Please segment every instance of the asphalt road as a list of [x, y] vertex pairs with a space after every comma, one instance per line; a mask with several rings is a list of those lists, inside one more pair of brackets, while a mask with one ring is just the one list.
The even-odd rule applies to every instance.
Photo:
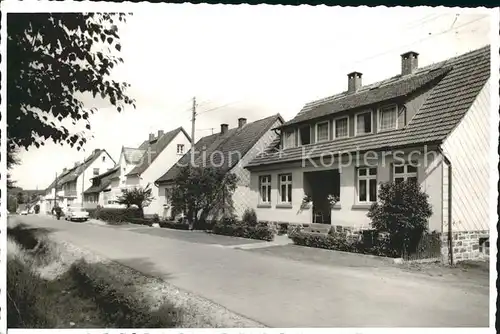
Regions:
[[176, 231], [167, 237], [157, 236], [155, 232], [137, 233], [134, 228], [118, 228], [82, 223], [72, 223], [44, 216], [15, 217], [30, 225], [46, 228], [67, 241], [146, 273], [161, 277], [178, 287], [192, 292], [220, 304], [233, 311], [270, 327], [460, 327], [464, 326], [487, 327], [489, 323], [489, 298], [487, 289], [471, 289], [442, 280], [434, 280], [410, 273], [380, 270], [368, 267], [352, 267], [294, 260], [228, 247], [221, 237], [221, 242], [203, 242], [205, 237], [200, 234], [200, 242], [196, 242], [195, 237], [183, 238], [179, 234], [193, 232]]

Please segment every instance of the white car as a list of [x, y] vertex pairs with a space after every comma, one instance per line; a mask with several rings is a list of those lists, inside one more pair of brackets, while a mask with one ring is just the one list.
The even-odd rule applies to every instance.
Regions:
[[87, 221], [89, 217], [89, 213], [83, 209], [81, 208], [71, 208], [71, 207], [66, 210], [65, 215], [65, 220], [72, 221]]
[[28, 215], [28, 211], [26, 210], [22, 210], [20, 213], [20, 215]]

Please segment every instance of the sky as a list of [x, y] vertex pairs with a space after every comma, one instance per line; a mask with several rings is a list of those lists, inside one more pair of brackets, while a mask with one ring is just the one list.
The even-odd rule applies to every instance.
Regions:
[[125, 61], [112, 72], [113, 79], [131, 83], [127, 94], [135, 99], [137, 108], [127, 108], [120, 113], [103, 101], [84, 99], [85, 106], [99, 109], [90, 119], [92, 130], [84, 152], [65, 146], [48, 143], [43, 147], [20, 151], [20, 164], [11, 171], [12, 179], [25, 189], [45, 189], [53, 180], [56, 173], [89, 155], [96, 148], [106, 149], [117, 162], [122, 147], [137, 147], [151, 132], [168, 131], [181, 126], [191, 134], [191, 115], [192, 97], [198, 101], [195, 140], [220, 130], [220, 123], [228, 123], [230, 128], [236, 127], [238, 117], [246, 117], [250, 122], [278, 113], [288, 120], [294, 117], [305, 103], [347, 90], [347, 73], [354, 71], [363, 72], [363, 84], [369, 84], [400, 73], [400, 54], [409, 51], [419, 52], [419, 66], [425, 66], [478, 48], [490, 43], [490, 19], [487, 11], [479, 9], [413, 7], [377, 8], [360, 7], [356, 8], [316, 6], [248, 6], [172, 4], [155, 5], [137, 7], [125, 25], [119, 27], [122, 48], [119, 55]]

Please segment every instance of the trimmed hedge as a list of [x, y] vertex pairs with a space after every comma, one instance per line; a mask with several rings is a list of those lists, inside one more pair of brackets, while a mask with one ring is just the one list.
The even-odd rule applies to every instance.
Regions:
[[385, 238], [374, 240], [369, 244], [364, 242], [363, 238], [359, 239], [356, 237], [350, 237], [343, 233], [333, 233], [325, 234], [295, 230], [289, 236], [296, 245], [334, 250], [341, 251], [374, 255], [392, 257], [397, 257], [397, 252], [391, 249], [389, 244], [389, 240]]
[[83, 294], [93, 297], [95, 301], [101, 309], [103, 314], [108, 322], [120, 328], [171, 328], [180, 325], [182, 318], [182, 313], [180, 309], [169, 303], [162, 304], [159, 309], [152, 311], [145, 301], [137, 298], [137, 292], [133, 286], [124, 283], [109, 274], [104, 264], [90, 264], [82, 260], [72, 265], [70, 272], [71, 274], [78, 283]]
[[241, 221], [237, 221], [233, 219], [226, 219], [216, 223], [213, 227], [212, 232], [215, 234], [238, 237], [261, 240], [270, 241], [274, 240], [274, 230], [266, 223], [259, 223], [255, 226], [250, 225], [245, 223]]
[[136, 208], [130, 208], [126, 209], [118, 208], [98, 208], [96, 209], [88, 209], [85, 211], [89, 212], [89, 217], [95, 219], [101, 220], [107, 222], [111, 224], [120, 224], [128, 222], [132, 219], [138, 218], [142, 218], [140, 210]]
[[153, 225], [153, 221], [152, 219], [142, 218], [130, 218], [128, 221], [129, 223], [141, 225], [147, 226], [151, 226]]
[[167, 228], [183, 230], [188, 230], [189, 228], [189, 224], [185, 223], [178, 222], [172, 221], [160, 221], [159, 225], [160, 225], [161, 228]]

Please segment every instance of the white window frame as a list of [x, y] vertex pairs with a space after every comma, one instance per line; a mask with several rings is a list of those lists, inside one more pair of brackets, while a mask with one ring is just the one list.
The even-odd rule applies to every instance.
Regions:
[[[379, 107], [377, 110], [377, 132], [381, 132], [390, 131], [398, 129], [398, 118], [399, 108], [397, 104], [389, 104]], [[396, 120], [394, 128], [385, 129], [381, 129], [381, 119], [380, 115], [382, 110], [384, 109], [388, 109], [389, 108], [395, 108], [395, 120]]]
[[[403, 178], [403, 181], [407, 181], [409, 177], [410, 178], [416, 178], [418, 184], [418, 166], [415, 165], [417, 164], [411, 163], [406, 163], [404, 164], [393, 164], [393, 173], [392, 181], [396, 183], [396, 178]], [[403, 173], [396, 173], [396, 167], [403, 167]], [[415, 172], [408, 172], [408, 166], [411, 166], [416, 168]]]
[[[299, 126], [297, 132], [298, 141], [298, 146], [303, 146], [312, 144], [311, 135], [311, 125], [309, 124], [310, 125], [305, 125]], [[309, 144], [302, 144], [301, 130], [303, 128], [307, 128], [305, 127], [309, 127]]]
[[[356, 202], [360, 204], [370, 204], [376, 202], [378, 198], [378, 167], [369, 167], [361, 166], [356, 168]], [[359, 180], [366, 180], [366, 200], [361, 202], [360, 197]], [[376, 180], [376, 196], [374, 201], [370, 201], [370, 180], [374, 180], [372, 179]], [[376, 175], [370, 175], [370, 169], [374, 169], [372, 168], [376, 169]], [[360, 170], [364, 170], [362, 169], [366, 170], [366, 175], [360, 175]]]
[[[184, 154], [184, 144], [177, 144], [177, 154]], [[180, 147], [180, 151], [179, 149]]]
[[[271, 204], [272, 179], [272, 175], [260, 175], [259, 178], [259, 203], [264, 204]], [[265, 187], [265, 192], [267, 197], [267, 201], [263, 200], [262, 192]]]
[[[373, 115], [373, 111], [371, 110], [366, 110], [355, 114], [354, 117], [354, 135], [356, 136], [360, 136], [364, 135], [373, 134], [374, 132]], [[366, 133], [358, 134], [357, 129], [357, 119], [359, 115], [368, 114], [366, 113], [370, 113], [371, 123], [371, 131]]]
[[[317, 143], [322, 142], [326, 142], [330, 140], [330, 121], [322, 121], [315, 124], [315, 142]], [[319, 134], [318, 127], [323, 124], [327, 124], [328, 128], [327, 129], [327, 139], [319, 140]]]
[[[282, 145], [283, 149], [286, 149], [295, 147], [295, 139], [296, 133], [295, 129], [291, 130], [285, 130], [283, 131], [282, 140]], [[292, 133], [292, 142], [291, 146], [288, 146], [286, 141], [285, 134], [288, 133]]]
[[[348, 138], [349, 136], [349, 117], [347, 116], [343, 117], [341, 117], [333, 120], [333, 127], [334, 125], [333, 132], [333, 137], [336, 139]], [[346, 119], [347, 119], [347, 132], [346, 136], [338, 137], [337, 136], [336, 130], [337, 126], [336, 127], [337, 121], [343, 120]]]
[[[292, 197], [293, 187], [293, 178], [292, 173], [284, 173], [278, 175], [278, 186], [279, 184], [278, 191], [278, 203], [283, 204], [292, 204], [292, 198], [291, 198], [287, 201], [282, 201], [282, 196], [281, 189], [284, 184], [286, 187], [286, 194], [288, 194], [288, 186], [291, 188], [290, 195]], [[285, 181], [281, 180], [283, 176], [287, 176], [287, 180]], [[288, 175], [290, 178], [290, 180], [288, 180]]]

